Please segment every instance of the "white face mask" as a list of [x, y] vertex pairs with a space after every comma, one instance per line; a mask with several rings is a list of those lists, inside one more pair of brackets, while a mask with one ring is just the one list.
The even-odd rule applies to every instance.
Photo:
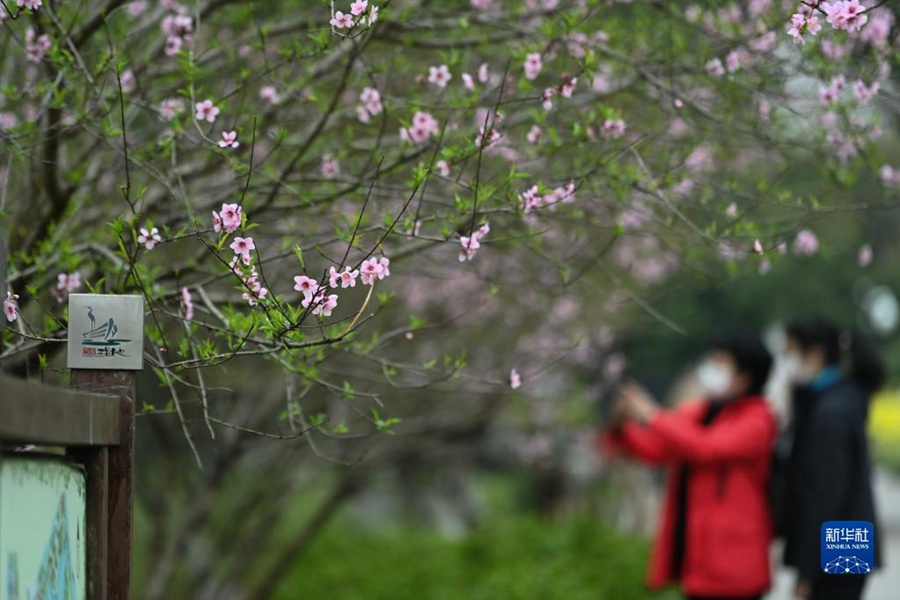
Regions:
[[732, 376], [729, 369], [722, 365], [711, 361], [706, 361], [700, 365], [697, 374], [699, 383], [705, 392], [714, 398], [723, 396], [730, 388], [732, 384]]

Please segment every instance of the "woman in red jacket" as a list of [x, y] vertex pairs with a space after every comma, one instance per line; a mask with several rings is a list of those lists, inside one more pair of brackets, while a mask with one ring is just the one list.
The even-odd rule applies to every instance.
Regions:
[[704, 399], [683, 403], [673, 410], [665, 410], [642, 388], [634, 383], [622, 385], [614, 406], [615, 427], [606, 438], [607, 444], [647, 463], [669, 467], [663, 514], [651, 559], [648, 584], [654, 589], [678, 582], [688, 599], [758, 599], [771, 585], [769, 546], [772, 538], [767, 489], [772, 448], [777, 429], [775, 417], [762, 393], [773, 361], [758, 335], [732, 331], [716, 337], [698, 371], [698, 380], [706, 392]]

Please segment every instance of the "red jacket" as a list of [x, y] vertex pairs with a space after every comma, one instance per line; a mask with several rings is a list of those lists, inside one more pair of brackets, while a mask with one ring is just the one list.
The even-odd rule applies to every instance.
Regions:
[[[707, 427], [701, 423], [707, 404], [703, 402], [687, 402], [672, 411], [659, 411], [648, 425], [627, 424], [620, 430], [605, 437], [608, 448], [620, 449], [645, 462], [677, 467], [686, 462], [691, 466], [687, 494], [685, 552], [680, 583], [686, 594], [706, 596], [749, 596], [766, 592], [771, 582], [769, 547], [772, 537], [767, 491], [771, 451], [776, 435], [776, 420], [764, 397], [748, 397], [729, 403]], [[672, 554], [678, 497], [678, 468], [669, 471], [662, 517], [652, 554], [648, 582], [652, 588], [660, 588], [675, 581], [672, 571]]]

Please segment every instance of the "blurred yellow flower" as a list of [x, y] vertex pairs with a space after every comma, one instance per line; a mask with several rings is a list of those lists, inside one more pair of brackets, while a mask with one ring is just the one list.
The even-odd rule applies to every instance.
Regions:
[[869, 425], [869, 432], [872, 439], [874, 454], [879, 460], [884, 462], [896, 469], [900, 469], [900, 390], [891, 390], [880, 393], [873, 398], [870, 410]]

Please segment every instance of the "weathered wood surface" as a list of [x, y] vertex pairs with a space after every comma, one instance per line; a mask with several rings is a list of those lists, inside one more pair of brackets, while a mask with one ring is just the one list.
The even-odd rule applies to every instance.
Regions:
[[63, 388], [56, 388], [0, 375], [0, 442], [62, 446], [115, 446], [119, 444], [122, 436], [120, 425], [121, 408], [119, 397], [74, 391]]
[[70, 455], [84, 465], [86, 478], [86, 520], [87, 598], [103, 600], [108, 599], [108, 517], [109, 513], [108, 502], [108, 449], [104, 447], [83, 447], [70, 450]]
[[100, 392], [117, 395], [119, 404], [119, 415], [118, 420], [119, 444], [108, 449], [107, 464], [108, 493], [107, 498], [108, 508], [106, 561], [107, 579], [106, 599], [115, 600], [126, 600], [130, 598], [132, 545], [133, 539], [133, 491], [135, 412], [135, 375], [133, 371], [71, 370], [71, 386], [81, 391]]

